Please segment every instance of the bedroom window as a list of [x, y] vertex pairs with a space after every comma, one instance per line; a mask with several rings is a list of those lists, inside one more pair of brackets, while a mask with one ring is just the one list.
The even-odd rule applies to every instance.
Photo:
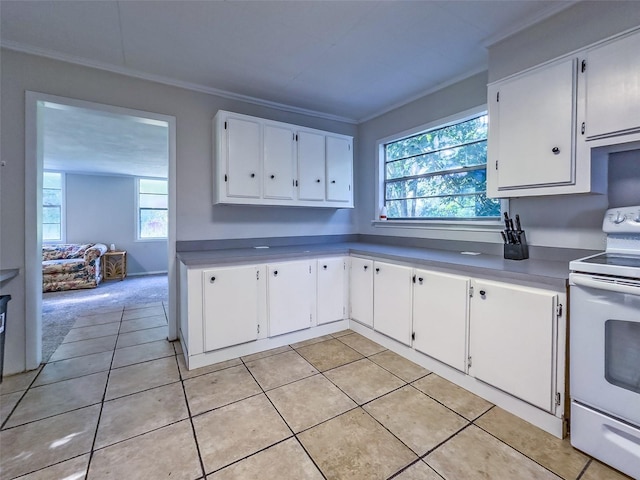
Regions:
[[138, 178], [138, 204], [137, 227], [139, 240], [160, 239], [166, 239], [168, 235], [168, 181], [165, 179], [154, 179]]
[[42, 203], [42, 238], [43, 242], [64, 242], [63, 230], [64, 210], [64, 174], [59, 172], [44, 171], [43, 176]]
[[473, 115], [438, 123], [419, 132], [383, 143], [384, 167], [384, 202], [387, 208], [388, 220], [469, 220], [488, 219], [495, 220], [501, 216], [500, 200], [486, 198], [486, 174], [488, 117], [486, 112], [480, 112]]

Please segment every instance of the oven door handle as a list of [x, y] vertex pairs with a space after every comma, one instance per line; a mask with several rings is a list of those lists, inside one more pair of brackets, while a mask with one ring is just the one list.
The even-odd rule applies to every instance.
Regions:
[[594, 277], [582, 275], [570, 274], [570, 282], [575, 285], [580, 286], [626, 294], [640, 296], [640, 282], [626, 281], [623, 283], [620, 281], [614, 281], [607, 279], [601, 279]]

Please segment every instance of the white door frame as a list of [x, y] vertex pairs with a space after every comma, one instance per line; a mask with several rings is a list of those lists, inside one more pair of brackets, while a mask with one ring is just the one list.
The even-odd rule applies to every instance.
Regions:
[[25, 358], [27, 370], [36, 369], [42, 360], [42, 230], [41, 226], [42, 212], [42, 182], [43, 162], [42, 145], [38, 137], [38, 131], [42, 126], [42, 119], [38, 117], [37, 108], [39, 102], [49, 102], [83, 108], [151, 119], [167, 122], [169, 131], [168, 197], [169, 201], [168, 264], [169, 304], [168, 312], [169, 340], [175, 340], [177, 336], [177, 311], [176, 228], [176, 118], [173, 116], [91, 102], [30, 91], [26, 91], [25, 144], [25, 298], [26, 302], [25, 321]]

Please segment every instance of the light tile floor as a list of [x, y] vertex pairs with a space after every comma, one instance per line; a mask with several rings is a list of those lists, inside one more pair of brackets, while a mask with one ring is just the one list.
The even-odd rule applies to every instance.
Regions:
[[354, 332], [349, 330], [195, 370], [187, 371], [179, 344], [166, 341], [167, 327], [162, 303], [110, 310], [80, 318], [48, 364], [34, 371], [6, 378], [0, 386], [0, 478], [5, 479], [184, 479], [188, 480], [269, 479], [453, 479], [521, 479], [620, 480], [627, 478], [572, 448], [568, 439], [560, 440], [552, 436]]

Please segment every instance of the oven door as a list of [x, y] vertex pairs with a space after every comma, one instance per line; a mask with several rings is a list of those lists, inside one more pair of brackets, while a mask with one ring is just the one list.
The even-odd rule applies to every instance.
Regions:
[[571, 395], [574, 400], [619, 418], [636, 426], [640, 425], [640, 325], [640, 280], [616, 279], [591, 275], [572, 273], [570, 277], [570, 379]]

